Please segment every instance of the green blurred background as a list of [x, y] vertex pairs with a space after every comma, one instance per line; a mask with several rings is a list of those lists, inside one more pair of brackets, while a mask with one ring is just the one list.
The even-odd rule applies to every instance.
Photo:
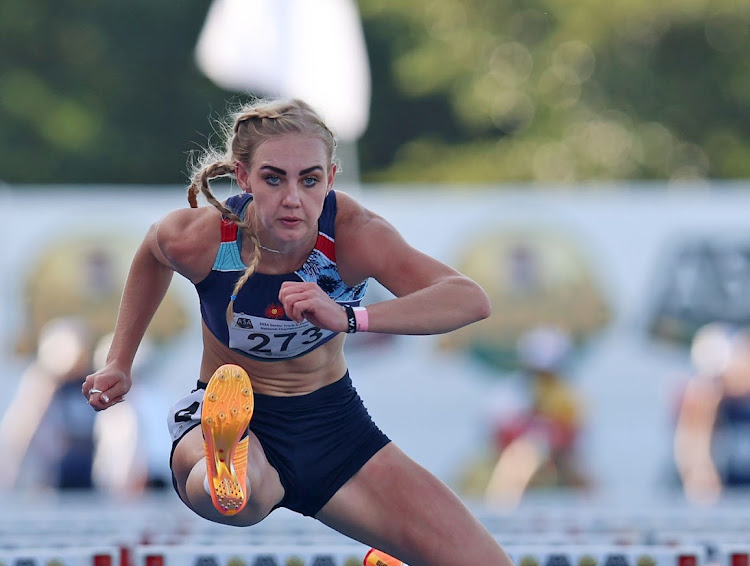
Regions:
[[[519, 182], [568, 183], [608, 180], [667, 180], [736, 179], [750, 176], [750, 3], [739, 0], [637, 0], [601, 1], [506, 0], [358, 0], [373, 78], [369, 127], [358, 143], [360, 175], [364, 183], [390, 182], [476, 184]], [[232, 96], [212, 84], [196, 67], [193, 48], [207, 12], [208, 3], [190, 0], [177, 3], [136, 0], [128, 3], [75, 1], [2, 0], [0, 10], [0, 180], [9, 183], [137, 183], [162, 184], [185, 183], [187, 154], [203, 142], [212, 118], [223, 113]]]

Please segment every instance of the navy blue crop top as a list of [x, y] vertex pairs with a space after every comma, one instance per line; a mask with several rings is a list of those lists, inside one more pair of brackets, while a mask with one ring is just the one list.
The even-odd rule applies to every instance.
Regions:
[[[338, 333], [315, 327], [309, 322], [296, 323], [287, 317], [278, 297], [281, 285], [285, 281], [299, 281], [316, 282], [336, 303], [356, 306], [360, 304], [367, 287], [367, 280], [351, 288], [343, 282], [337, 268], [335, 253], [336, 194], [332, 189], [325, 199], [323, 210], [318, 222], [318, 237], [314, 248], [299, 270], [286, 274], [254, 273], [239, 292], [234, 304], [234, 322], [227, 326], [226, 311], [234, 286], [246, 269], [241, 259], [241, 235], [235, 223], [224, 217], [221, 222], [221, 242], [211, 273], [204, 279], [195, 285], [200, 301], [202, 319], [212, 334], [221, 342], [236, 351], [258, 360], [276, 361], [289, 359], [304, 355], [328, 341]], [[226, 203], [227, 207], [241, 217], [252, 199], [251, 195], [243, 193], [229, 198]]]

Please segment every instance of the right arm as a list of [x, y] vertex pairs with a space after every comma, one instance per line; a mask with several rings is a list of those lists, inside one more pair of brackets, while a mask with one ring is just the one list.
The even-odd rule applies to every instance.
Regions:
[[[150, 227], [143, 241], [134, 256], [124, 288], [112, 341], [104, 367], [87, 377], [82, 387], [82, 392], [95, 410], [105, 409], [121, 401], [132, 385], [130, 373], [136, 353], [150, 323], [166, 294], [175, 271], [195, 281], [205, 275], [202, 271], [202, 256], [210, 239], [200, 232], [207, 215], [194, 209], [186, 209], [171, 213]], [[92, 388], [100, 390], [101, 394], [89, 394]]]
[[692, 501], [704, 502], [718, 499], [722, 487], [720, 478], [711, 455], [711, 440], [715, 424], [718, 407], [721, 399], [721, 394], [714, 383], [699, 377], [688, 382], [681, 404], [676, 426], [674, 441], [674, 449], [675, 463], [682, 482], [685, 495]]

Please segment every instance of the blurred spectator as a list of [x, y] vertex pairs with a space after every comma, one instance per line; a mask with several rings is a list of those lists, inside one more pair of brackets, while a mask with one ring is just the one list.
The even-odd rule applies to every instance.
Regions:
[[[0, 449], [5, 459], [0, 471], [0, 487], [4, 489], [102, 489], [113, 493], [134, 494], [149, 488], [160, 488], [169, 485], [168, 451], [153, 457], [151, 445], [167, 446], [157, 434], [163, 433], [166, 409], [151, 406], [160, 398], [158, 385], [139, 382], [132, 390], [126, 401], [106, 413], [96, 413], [86, 402], [80, 390], [85, 377], [103, 363], [112, 336], [106, 336], [94, 344], [92, 330], [82, 318], [64, 317], [52, 320], [43, 326], [39, 334], [37, 355], [22, 376], [15, 394], [0, 422]], [[146, 340], [136, 356], [134, 371], [141, 377], [151, 353], [150, 343]], [[161, 395], [167, 405], [169, 396]]]
[[170, 289], [155, 316], [136, 361], [139, 383], [109, 417], [98, 414], [85, 402], [81, 389], [84, 379], [100, 364], [111, 337], [130, 260], [137, 244], [127, 237], [113, 238], [96, 230], [81, 232], [74, 230], [60, 233], [32, 261], [23, 285], [21, 323], [16, 330], [16, 349], [18, 354], [34, 358], [20, 380], [16, 393], [0, 422], [0, 449], [7, 462], [0, 472], [0, 489], [45, 486], [51, 488], [93, 488], [129, 494], [148, 488], [171, 485], [168, 436], [164, 427], [164, 419], [172, 401], [172, 394], [162, 394], [162, 385], [147, 380], [153, 374], [152, 359], [159, 357], [159, 350], [186, 330], [189, 322], [185, 301], [176, 290]]
[[[164, 419], [172, 400], [159, 384], [147, 379], [153, 370], [154, 357], [158, 352], [150, 341], [144, 338], [134, 360], [132, 372], [134, 383], [125, 400], [107, 411], [96, 413], [96, 421], [94, 430], [96, 446], [93, 465], [93, 481], [96, 488], [116, 494], [137, 494], [146, 490], [161, 489], [171, 485], [171, 472], [169, 468], [170, 443], [164, 428]], [[94, 368], [102, 368], [113, 337], [110, 333], [98, 342], [94, 355]]]
[[4, 459], [0, 472], [0, 485], [6, 489], [21, 487], [46, 487], [55, 489], [92, 488], [93, 434], [95, 414], [81, 396], [81, 384], [92, 369], [92, 335], [89, 327], [81, 318], [65, 317], [51, 320], [42, 327], [39, 334], [36, 357], [22, 376], [15, 394], [0, 422], [0, 449]]
[[718, 500], [725, 487], [750, 487], [750, 328], [735, 329], [727, 325], [714, 323], [705, 326], [696, 333], [691, 346], [691, 357], [696, 373], [687, 383], [679, 405], [674, 440], [674, 458], [685, 496], [695, 503], [712, 503]]
[[577, 452], [582, 422], [582, 403], [564, 371], [571, 351], [571, 342], [566, 332], [554, 327], [539, 327], [524, 334], [518, 342], [518, 356], [521, 368], [520, 387], [523, 394], [523, 403], [512, 410], [507, 399], [500, 401], [493, 428], [494, 447], [498, 455], [485, 490], [485, 497], [490, 502], [511, 505], [517, 504], [526, 490], [535, 487], [583, 487], [589, 483], [582, 470]]

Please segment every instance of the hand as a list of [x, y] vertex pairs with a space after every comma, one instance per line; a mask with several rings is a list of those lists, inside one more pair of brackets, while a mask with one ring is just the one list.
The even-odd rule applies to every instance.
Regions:
[[722, 488], [722, 481], [713, 464], [697, 465], [687, 473], [683, 480], [683, 484], [685, 495], [690, 501], [702, 504], [712, 504], [717, 502], [721, 496]]
[[348, 325], [346, 314], [342, 307], [328, 296], [316, 283], [304, 282], [288, 282], [283, 283], [280, 290], [279, 298], [288, 317], [298, 323], [306, 319], [316, 327], [337, 332], [346, 332]]
[[130, 389], [132, 382], [130, 375], [126, 372], [111, 366], [105, 366], [104, 368], [88, 376], [85, 380], [82, 386], [82, 393], [87, 399], [90, 405], [97, 411], [103, 410], [123, 401], [125, 395]]

